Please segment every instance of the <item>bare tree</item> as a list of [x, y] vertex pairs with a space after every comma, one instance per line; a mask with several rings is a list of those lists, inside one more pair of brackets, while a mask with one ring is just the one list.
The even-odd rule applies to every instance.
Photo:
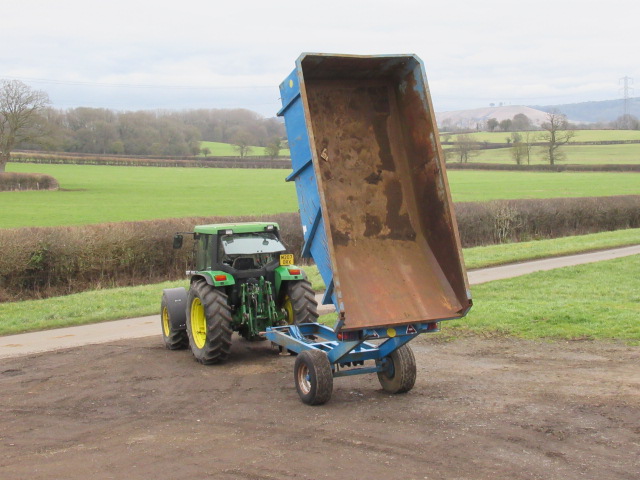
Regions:
[[0, 173], [4, 172], [12, 150], [19, 144], [23, 142], [33, 142], [45, 135], [41, 114], [49, 102], [48, 95], [44, 92], [34, 90], [19, 80], [1, 80], [0, 85]]
[[556, 165], [554, 164], [565, 157], [559, 150], [560, 147], [568, 143], [570, 139], [575, 136], [575, 131], [569, 129], [568, 121], [566, 116], [556, 111], [553, 111], [546, 114], [547, 120], [541, 126], [543, 130], [539, 137], [545, 144], [543, 148], [544, 156], [548, 160], [550, 165]]
[[614, 128], [624, 130], [624, 129], [633, 130], [640, 130], [640, 120], [636, 117], [630, 114], [626, 114], [617, 118], [615, 121], [611, 122]]
[[530, 165], [531, 155], [532, 150], [534, 145], [537, 140], [537, 133], [529, 130], [523, 132], [522, 137], [523, 137], [522, 142], [524, 146], [527, 160], [527, 164]]
[[523, 141], [523, 137], [520, 133], [516, 132], [512, 132], [511, 136], [508, 140], [510, 141], [511, 145], [511, 155], [518, 166], [522, 164], [527, 153], [526, 145]]
[[252, 148], [251, 147], [251, 140], [250, 136], [247, 132], [241, 131], [234, 138], [232, 144], [234, 148], [239, 154], [241, 158], [244, 158], [247, 154], [251, 152]]
[[273, 137], [270, 141], [265, 148], [265, 152], [271, 159], [275, 159], [279, 154], [282, 147], [281, 146], [281, 139], [277, 137]]
[[454, 156], [458, 159], [460, 163], [467, 163], [470, 157], [471, 157], [477, 153], [478, 144], [473, 139], [470, 135], [466, 134], [460, 134], [455, 137], [455, 141], [452, 149], [448, 150], [450, 156]]

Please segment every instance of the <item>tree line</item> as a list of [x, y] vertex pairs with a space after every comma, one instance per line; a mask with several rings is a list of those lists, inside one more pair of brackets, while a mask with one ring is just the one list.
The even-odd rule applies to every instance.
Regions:
[[66, 152], [144, 156], [189, 156], [201, 154], [200, 144], [202, 140], [235, 144], [240, 157], [250, 153], [250, 146], [266, 146], [270, 156], [277, 156], [281, 145], [281, 141], [286, 135], [283, 123], [276, 118], [267, 118], [246, 109], [205, 109], [174, 111], [163, 110], [149, 111], [116, 111], [108, 109], [82, 107], [62, 110], [50, 107], [50, 101], [46, 92], [36, 90], [17, 80], [0, 80], [0, 171], [2, 173], [13, 149], [42, 149], [60, 152]]
[[210, 109], [175, 111], [128, 111], [120, 112], [107, 109], [81, 107], [67, 110], [48, 109], [43, 113], [48, 133], [45, 145], [52, 151], [107, 154], [181, 156], [200, 155], [200, 140], [243, 145], [265, 146], [285, 135], [283, 123], [274, 118], [265, 118], [254, 112], [242, 109], [225, 110], [221, 109]]

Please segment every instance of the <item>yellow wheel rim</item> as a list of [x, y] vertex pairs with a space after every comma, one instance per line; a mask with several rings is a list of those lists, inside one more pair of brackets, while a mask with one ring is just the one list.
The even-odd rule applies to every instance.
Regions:
[[287, 295], [284, 300], [283, 307], [287, 315], [286, 322], [289, 324], [293, 324], [295, 319], [294, 315], [294, 311], [292, 303], [290, 297]]
[[207, 335], [206, 334], [206, 318], [204, 308], [199, 298], [195, 297], [193, 300], [191, 306], [190, 321], [193, 340], [197, 348], [203, 348], [205, 344]]
[[170, 331], [169, 316], [168, 309], [169, 308], [165, 307], [162, 310], [162, 326], [165, 337], [167, 337], [170, 335]]

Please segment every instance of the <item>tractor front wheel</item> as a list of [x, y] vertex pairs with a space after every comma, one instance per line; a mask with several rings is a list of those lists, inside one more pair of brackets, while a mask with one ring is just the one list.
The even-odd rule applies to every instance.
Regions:
[[326, 354], [320, 350], [312, 349], [303, 351], [296, 359], [294, 366], [294, 379], [297, 391], [303, 403], [310, 405], [320, 405], [326, 403], [331, 398], [333, 387], [333, 376], [330, 363]]
[[378, 379], [383, 389], [387, 392], [395, 394], [398, 393], [406, 393], [412, 389], [416, 380], [416, 363], [414, 355], [409, 345], [405, 344], [394, 351], [391, 354], [380, 361], [385, 370], [378, 372]]
[[197, 280], [192, 283], [189, 291], [187, 307], [187, 331], [190, 348], [196, 360], [203, 364], [213, 364], [227, 359], [230, 353], [232, 330], [232, 319], [226, 295], [212, 286], [207, 284], [204, 280]]
[[317, 303], [314, 292], [309, 281], [305, 279], [297, 281], [288, 281], [286, 285], [286, 292], [281, 306], [287, 315], [286, 321], [290, 324], [298, 325], [308, 323], [313, 323], [317, 322], [318, 315], [317, 310]]

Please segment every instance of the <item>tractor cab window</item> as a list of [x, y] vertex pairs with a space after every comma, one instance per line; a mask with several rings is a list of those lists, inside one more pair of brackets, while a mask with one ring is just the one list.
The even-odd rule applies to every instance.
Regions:
[[196, 269], [200, 271], [205, 270], [210, 270], [212, 267], [212, 258], [211, 241], [212, 235], [204, 234], [200, 234], [197, 241], [196, 258]]
[[221, 236], [220, 246], [222, 262], [239, 270], [248, 270], [261, 268], [277, 259], [280, 252], [286, 251], [285, 247], [273, 233], [261, 232], [254, 233], [225, 235]]

